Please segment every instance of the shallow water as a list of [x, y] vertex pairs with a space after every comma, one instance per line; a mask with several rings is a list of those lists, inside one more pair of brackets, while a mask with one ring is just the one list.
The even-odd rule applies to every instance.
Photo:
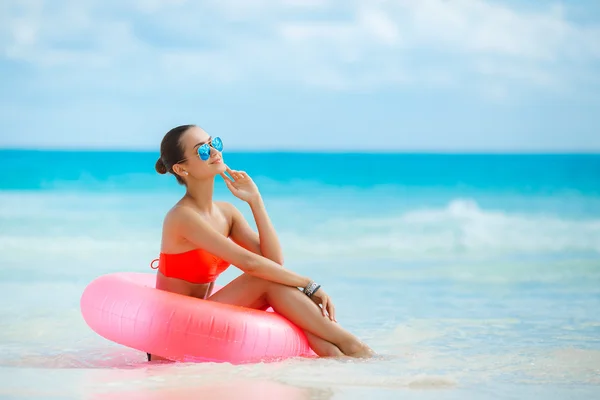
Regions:
[[[338, 179], [330, 172], [321, 177], [314, 171], [298, 172], [296, 161], [281, 164], [277, 171], [267, 169], [276, 156], [232, 155], [228, 162], [256, 177], [284, 247], [287, 267], [314, 278], [325, 286], [335, 302], [340, 323], [369, 343], [381, 356], [372, 360], [351, 361], [291, 359], [283, 362], [251, 365], [146, 363], [145, 354], [109, 342], [92, 332], [81, 318], [78, 301], [86, 284], [101, 274], [118, 271], [150, 272], [149, 263], [158, 254], [162, 216], [182, 192], [172, 179], [156, 176], [144, 162], [152, 156], [105, 153], [103, 157], [117, 160], [100, 165], [88, 155], [74, 153], [78, 172], [56, 163], [46, 169], [35, 161], [52, 155], [34, 157], [10, 152], [11, 166], [36, 165], [40, 172], [28, 181], [0, 180], [0, 319], [0, 398], [170, 398], [351, 399], [369, 396], [382, 399], [535, 398], [600, 398], [600, 180], [600, 157], [526, 160], [512, 157], [484, 162], [467, 156], [447, 165], [435, 159], [429, 164], [412, 156], [387, 159], [386, 172], [370, 181], [361, 165], [371, 165], [373, 156], [345, 159], [346, 170]], [[251, 219], [249, 210], [217, 182], [217, 197], [234, 202]], [[240, 272], [232, 267], [217, 282], [224, 285]], [[122, 157], [132, 161], [108, 172], [103, 165], [115, 165]], [[438, 162], [445, 169], [415, 169]], [[399, 172], [410, 166], [414, 173]]]

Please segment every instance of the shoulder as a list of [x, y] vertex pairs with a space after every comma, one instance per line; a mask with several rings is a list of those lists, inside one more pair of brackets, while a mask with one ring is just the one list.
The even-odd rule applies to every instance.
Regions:
[[237, 208], [232, 203], [224, 201], [215, 201], [214, 203], [221, 211], [226, 212], [233, 212], [237, 210]]
[[176, 224], [182, 222], [190, 221], [190, 219], [196, 219], [197, 213], [194, 208], [188, 205], [182, 204], [177, 204], [169, 210], [165, 216], [164, 221], [164, 225], [169, 225]]
[[223, 201], [214, 201], [215, 204], [223, 214], [223, 215], [227, 217], [228, 219], [233, 220], [237, 218], [241, 215], [241, 213], [236, 206], [231, 203]]

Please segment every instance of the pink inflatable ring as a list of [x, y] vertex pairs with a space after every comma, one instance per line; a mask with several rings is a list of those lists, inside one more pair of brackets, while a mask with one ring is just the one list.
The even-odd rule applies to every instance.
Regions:
[[192, 362], [226, 362], [237, 364], [279, 360], [291, 357], [312, 357], [316, 355], [311, 349], [303, 332], [289, 321], [271, 310], [263, 311], [223, 304], [155, 289], [155, 275], [151, 273], [114, 273], [99, 277], [90, 283], [83, 292], [80, 303], [82, 315], [89, 327], [104, 338], [131, 348], [161, 356], [173, 361]]

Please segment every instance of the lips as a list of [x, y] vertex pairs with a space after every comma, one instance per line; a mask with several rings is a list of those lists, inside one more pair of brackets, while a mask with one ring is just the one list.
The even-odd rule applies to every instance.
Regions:
[[212, 162], [210, 163], [213, 164], [222, 162], [222, 158], [217, 158], [219, 159], [216, 159]]

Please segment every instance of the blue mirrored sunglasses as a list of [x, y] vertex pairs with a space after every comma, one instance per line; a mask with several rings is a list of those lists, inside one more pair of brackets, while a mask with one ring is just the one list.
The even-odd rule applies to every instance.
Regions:
[[197, 152], [201, 160], [205, 161], [210, 158], [210, 147], [211, 147], [220, 152], [223, 150], [223, 143], [220, 137], [214, 137], [208, 142], [198, 147]]
[[[204, 161], [208, 160], [210, 157], [210, 147], [211, 147], [220, 152], [223, 150], [223, 143], [220, 137], [215, 137], [203, 144], [198, 147], [197, 152], [200, 159]], [[177, 162], [179, 163], [187, 161], [187, 157]]]

